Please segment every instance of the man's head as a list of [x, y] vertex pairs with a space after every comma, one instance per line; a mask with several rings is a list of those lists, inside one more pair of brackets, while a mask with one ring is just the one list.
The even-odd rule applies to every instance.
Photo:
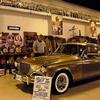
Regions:
[[55, 19], [57, 21], [59, 21], [59, 17], [57, 15]]
[[43, 39], [43, 36], [41, 35], [38, 36], [38, 40], [40, 43]]

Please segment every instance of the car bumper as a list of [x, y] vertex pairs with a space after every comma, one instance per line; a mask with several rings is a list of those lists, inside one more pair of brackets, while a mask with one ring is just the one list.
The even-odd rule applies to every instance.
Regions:
[[34, 82], [34, 77], [31, 77], [27, 75], [22, 75], [17, 73], [13, 73], [14, 77], [14, 79], [15, 79], [22, 82], [27, 83], [27, 85], [35, 83]]

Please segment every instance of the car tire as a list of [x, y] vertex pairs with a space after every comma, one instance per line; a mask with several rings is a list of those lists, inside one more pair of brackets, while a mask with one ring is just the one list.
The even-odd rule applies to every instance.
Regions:
[[27, 83], [28, 82], [23, 82], [25, 86], [28, 86]]
[[68, 89], [70, 84], [70, 78], [68, 77], [70, 77], [69, 73], [65, 72], [57, 72], [53, 78], [52, 81], [52, 86], [51, 91], [52, 89], [52, 94], [56, 94], [56, 95], [65, 93]]
[[30, 87], [34, 85], [32, 83], [28, 84], [26, 83], [28, 82], [23, 82], [25, 87]]

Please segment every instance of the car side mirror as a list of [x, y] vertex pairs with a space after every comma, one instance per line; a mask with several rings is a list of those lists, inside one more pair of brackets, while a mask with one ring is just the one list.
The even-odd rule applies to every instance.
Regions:
[[88, 59], [88, 55], [85, 54], [81, 57], [84, 59]]

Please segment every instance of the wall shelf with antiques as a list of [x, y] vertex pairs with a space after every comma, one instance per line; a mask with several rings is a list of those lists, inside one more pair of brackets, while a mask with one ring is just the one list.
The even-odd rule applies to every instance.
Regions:
[[0, 8], [1, 9], [16, 11], [24, 12], [32, 14], [37, 14], [41, 15], [50, 16], [53, 14], [59, 15], [71, 18], [79, 19], [80, 22], [81, 20], [85, 22], [89, 20], [92, 20], [96, 22], [100, 22], [100, 20], [99, 16], [95, 16], [94, 14], [94, 16], [86, 14], [82, 12], [77, 11], [65, 8], [66, 9], [50, 6], [51, 5], [46, 5], [38, 3], [31, 1], [32, 2], [28, 2], [21, 0], [1, 0], [0, 5], [1, 5]]
[[[1, 34], [0, 32], [0, 37], [2, 46], [0, 45], [1, 46], [0, 49], [0, 65], [8, 64], [6, 63], [11, 61], [14, 62], [15, 62], [17, 58], [19, 58], [31, 56], [31, 54], [33, 53], [32, 49], [33, 51], [33, 43], [37, 38], [37, 33], [35, 32], [24, 32], [24, 43], [22, 47], [21, 44], [19, 42], [20, 40], [22, 43], [22, 39], [21, 39], [19, 34], [17, 33], [13, 33], [11, 34], [3, 32]], [[51, 53], [55, 51], [55, 49], [60, 45], [58, 44], [64, 43], [67, 41], [63, 38], [51, 36], [43, 36], [43, 40], [45, 41], [46, 45], [46, 55]], [[19, 43], [15, 42], [15, 41], [19, 41], [17, 42]], [[6, 41], [5, 39], [6, 37]], [[3, 42], [2, 40], [3, 38]]]
[[[0, 6], [0, 9], [3, 10], [13, 11], [26, 13], [39, 15], [46, 16], [53, 16], [49, 13], [46, 13], [42, 12], [32, 11], [24, 9], [14, 8], [10, 7]], [[68, 16], [63, 16], [64, 19], [72, 20], [80, 22], [89, 23], [89, 20], [82, 19], [74, 18], [69, 16], [67, 17]]]
[[89, 23], [90, 21], [89, 20], [81, 19], [74, 18], [70, 17], [63, 16], [63, 19], [71, 20], [80, 22]]
[[27, 49], [28, 53], [30, 53], [31, 54], [33, 50], [33, 42], [35, 39], [37, 35], [37, 32], [24, 32], [24, 45]]
[[0, 33], [0, 64], [3, 64], [2, 60], [2, 58], [4, 62], [4, 59], [6, 64], [7, 62], [6, 61], [10, 59], [12, 56], [14, 60], [18, 57], [22, 57], [29, 54], [28, 53], [27, 50], [26, 52], [23, 46], [22, 45], [23, 40], [22, 39], [19, 33], [14, 33], [10, 34], [7, 32], [4, 32]]
[[46, 16], [50, 16], [52, 14], [48, 13], [42, 12], [33, 11], [25, 9], [16, 8], [7, 6], [4, 6], [0, 5], [0, 10], [2, 10], [13, 11], [26, 13], [33, 14]]

